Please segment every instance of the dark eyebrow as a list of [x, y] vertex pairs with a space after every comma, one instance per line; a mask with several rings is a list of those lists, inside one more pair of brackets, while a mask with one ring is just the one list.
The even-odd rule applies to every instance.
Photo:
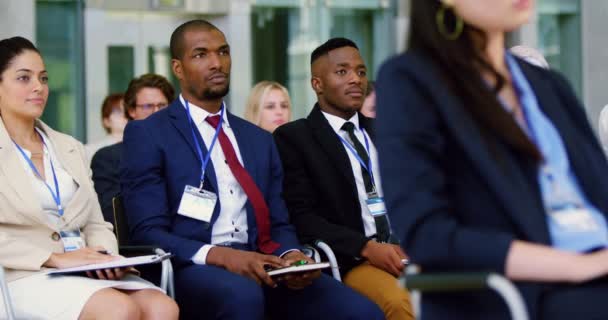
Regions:
[[[205, 52], [209, 51], [209, 48], [203, 47], [197, 47], [192, 50], [194, 52]], [[217, 49], [218, 51], [228, 49], [231, 47], [227, 44], [224, 44]]]
[[[337, 66], [342, 67], [350, 67], [351, 65], [351, 64], [347, 62], [342, 62], [344, 63], [338, 63]], [[360, 65], [356, 65], [354, 68], [358, 69], [361, 68], [365, 68], [367, 67], [363, 64], [358, 64]]]
[[[24, 72], [33, 73], [33, 71], [29, 69], [25, 68], [20, 69], [16, 70], [16, 72]], [[45, 70], [43, 70], [39, 73], [47, 73], [47, 71]]]

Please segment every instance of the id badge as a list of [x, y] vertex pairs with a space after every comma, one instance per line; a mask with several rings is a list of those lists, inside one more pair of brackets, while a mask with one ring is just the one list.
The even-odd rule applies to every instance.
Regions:
[[378, 196], [374, 196], [367, 199], [366, 202], [367, 207], [372, 216], [375, 217], [383, 215], [387, 213], [386, 207], [383, 198]]
[[590, 213], [587, 209], [583, 208], [571, 207], [573, 208], [567, 208], [551, 212], [551, 216], [561, 228], [573, 232], [587, 232], [594, 231], [598, 230], [599, 226], [597, 222]]
[[64, 248], [64, 252], [69, 252], [77, 250], [84, 248], [86, 244], [79, 230], [72, 230], [68, 231], [61, 231], [59, 232]]
[[178, 214], [205, 222], [210, 222], [217, 200], [217, 195], [206, 190], [187, 185], [186, 186], [178, 208]]

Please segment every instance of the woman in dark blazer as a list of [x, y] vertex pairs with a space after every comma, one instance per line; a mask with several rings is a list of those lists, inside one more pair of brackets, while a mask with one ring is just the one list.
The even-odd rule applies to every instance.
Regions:
[[[525, 23], [533, 12], [533, 0], [412, 0], [409, 48], [407, 52], [388, 61], [379, 72], [377, 91], [378, 115], [376, 126], [380, 163], [388, 212], [393, 226], [411, 260], [427, 271], [490, 271], [500, 273], [514, 281], [523, 295], [532, 319], [608, 319], [608, 309], [603, 305], [608, 292], [608, 262], [606, 214], [608, 210], [608, 182], [604, 176], [608, 171], [606, 160], [586, 118], [584, 111], [568, 83], [559, 74], [533, 66], [508, 54], [505, 49], [505, 34]], [[487, 291], [424, 295], [421, 314], [425, 319], [508, 319], [508, 311], [497, 295]]]

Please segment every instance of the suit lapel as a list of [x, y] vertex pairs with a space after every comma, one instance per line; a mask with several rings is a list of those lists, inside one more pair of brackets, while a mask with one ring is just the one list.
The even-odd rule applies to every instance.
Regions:
[[88, 175], [80, 169], [80, 164], [82, 163], [82, 159], [78, 152], [74, 143], [64, 143], [61, 137], [53, 130], [41, 121], [37, 121], [37, 126], [46, 134], [49, 139], [56, 156], [62, 166], [72, 177], [76, 183], [80, 186], [82, 185], [82, 179]]
[[[529, 192], [530, 188], [521, 186], [527, 186], [527, 179], [522, 171], [522, 165], [503, 144], [498, 146], [501, 152], [508, 155], [505, 159], [506, 165], [503, 171], [499, 170], [495, 160], [486, 147], [477, 125], [459, 100], [454, 97], [448, 90], [433, 90], [434, 94], [429, 98], [436, 101], [437, 109], [440, 113], [451, 135], [461, 145], [492, 191], [507, 212], [513, 217], [512, 221], [532, 240], [542, 243], [549, 243], [549, 237], [544, 216], [537, 214], [540, 199], [537, 192]], [[432, 64], [428, 62], [425, 58], [418, 55], [411, 55], [413, 59], [417, 61], [417, 65], [423, 65], [427, 67], [409, 68], [410, 72], [414, 73], [416, 78], [422, 80], [424, 87], [435, 88], [437, 83], [441, 83], [430, 70], [435, 70]], [[536, 183], [535, 177], [533, 182]]]
[[26, 217], [43, 224], [48, 224], [40, 213], [42, 210], [40, 202], [35, 196], [32, 190], [32, 185], [29, 176], [20, 159], [21, 155], [15, 152], [13, 143], [3, 123], [0, 118], [0, 167], [4, 177], [2, 182], [9, 185], [16, 193], [19, 198], [14, 200], [19, 203], [20, 212], [24, 213]]
[[[71, 177], [76, 183], [78, 187], [69, 202], [62, 204], [64, 208], [64, 216], [60, 223], [59, 229], [65, 229], [72, 219], [85, 210], [84, 207], [88, 202], [87, 195], [89, 191], [89, 176], [88, 171], [83, 171], [83, 159], [81, 154], [79, 154], [76, 143], [66, 139], [41, 121], [38, 121], [36, 125], [47, 135], [49, 142], [52, 146], [56, 158], [63, 168]], [[51, 225], [52, 228], [56, 227]]]
[[330, 159], [331, 164], [343, 175], [345, 179], [351, 186], [356, 194], [356, 185], [353, 172], [348, 155], [341, 142], [337, 137], [335, 132], [325, 117], [317, 103], [314, 107], [308, 117], [309, 122], [313, 132], [314, 137]]
[[255, 146], [252, 140], [248, 138], [247, 134], [242, 127], [242, 125], [235, 116], [228, 112], [227, 115], [229, 124], [235, 136], [243, 163], [244, 167], [255, 182], [256, 180], [257, 172], [256, 168], [257, 168], [255, 161]]
[[[197, 159], [200, 167], [200, 161], [196, 147], [193, 138], [193, 130], [189, 123], [190, 122], [185, 108], [181, 103], [179, 99], [176, 99], [170, 106], [168, 111], [171, 123], [173, 125], [190, 147], [193, 156]], [[213, 189], [217, 192], [218, 188], [216, 175], [212, 161], [209, 162], [205, 171], [205, 176], [209, 181]], [[198, 130], [194, 129], [194, 135], [199, 143], [204, 158], [207, 155], [208, 151]], [[219, 143], [216, 143], [215, 147], [219, 147]]]

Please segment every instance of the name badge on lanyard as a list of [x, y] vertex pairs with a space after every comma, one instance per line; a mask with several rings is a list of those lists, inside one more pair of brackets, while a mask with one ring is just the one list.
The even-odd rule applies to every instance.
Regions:
[[549, 214], [552, 219], [563, 229], [570, 232], [589, 232], [596, 231], [600, 228], [598, 224], [591, 214], [588, 209], [578, 206], [572, 206], [556, 210], [552, 210]]
[[220, 120], [206, 156], [202, 156], [202, 149], [196, 136], [192, 118], [190, 112], [188, 100], [185, 100], [185, 105], [189, 120], [193, 139], [201, 165], [200, 185], [197, 187], [189, 185], [185, 186], [180, 202], [177, 213], [190, 218], [205, 222], [210, 222], [214, 209], [217, 203], [218, 198], [215, 193], [203, 189], [206, 166], [210, 160], [211, 153], [216, 142], [222, 126], [224, 111], [224, 105], [222, 104], [220, 115]]
[[551, 189], [548, 195], [548, 202], [547, 211], [551, 219], [563, 230], [569, 232], [591, 232], [599, 230], [600, 226], [589, 210], [575, 194], [572, 190], [568, 191], [569, 189], [564, 186], [562, 180], [556, 178], [553, 172], [553, 168], [548, 166], [542, 166], [541, 171], [542, 176], [549, 184]]
[[178, 214], [179, 214], [198, 220], [205, 222], [210, 222], [218, 198], [216, 194], [212, 192], [188, 185], [186, 185], [178, 209]]
[[388, 212], [387, 211], [383, 198], [379, 196], [376, 192], [371, 192], [373, 193], [368, 193], [368, 198], [366, 201], [366, 205], [369, 211], [373, 217], [376, 217], [384, 215]]
[[64, 252], [69, 252], [81, 249], [86, 246], [85, 240], [83, 239], [79, 230], [72, 230], [70, 231], [62, 231], [59, 233], [64, 247]]
[[351, 144], [338, 134], [337, 136], [358, 161], [364, 170], [365, 170], [369, 173], [372, 185], [373, 185], [373, 191], [368, 193], [367, 194], [366, 205], [369, 211], [373, 217], [376, 217], [384, 215], [387, 213], [386, 207], [383, 198], [379, 196], [376, 190], [376, 186], [373, 173], [371, 156], [369, 144], [365, 131], [363, 129], [359, 129], [363, 135], [365, 143], [366, 150], [368, 157], [368, 162], [367, 164], [362, 160], [360, 156]]

